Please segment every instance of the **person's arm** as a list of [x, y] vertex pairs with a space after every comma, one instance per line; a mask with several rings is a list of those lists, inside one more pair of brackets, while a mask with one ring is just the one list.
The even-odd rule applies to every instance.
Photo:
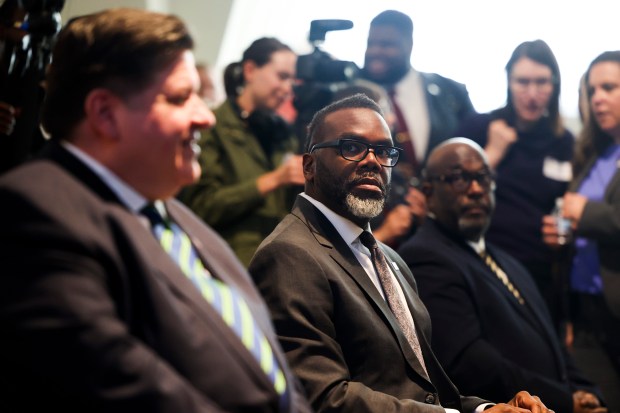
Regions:
[[511, 145], [516, 142], [518, 138], [517, 131], [512, 127], [507, 124], [505, 120], [501, 119], [497, 119], [490, 122], [487, 133], [487, 142], [484, 148], [485, 153], [486, 153], [489, 165], [492, 170], [496, 170], [501, 161], [502, 161]]
[[[106, 226], [101, 224], [101, 234], [84, 235], [85, 227], [93, 229], [91, 221], [86, 226], [73, 222], [71, 217], [62, 222], [47, 214], [45, 205], [35, 205], [8, 191], [0, 191], [0, 210], [7, 219], [0, 234], [2, 273], [0, 277], [0, 313], [1, 321], [3, 381], [8, 377], [7, 365], [19, 372], [10, 380], [23, 380], [16, 387], [45, 388], [32, 397], [48, 393], [58, 393], [58, 397], [65, 395], [72, 405], [97, 406], [101, 411], [200, 412], [222, 412], [215, 402], [209, 399], [189, 382], [153, 348], [132, 333], [126, 319], [121, 318], [121, 313], [127, 314], [128, 289], [145, 287], [141, 285], [127, 285], [128, 275], [107, 252], [115, 246], [107, 244]], [[67, 216], [74, 217], [76, 206], [69, 206], [62, 197], [49, 201], [64, 204]]]
[[200, 159], [202, 170], [201, 176], [198, 182], [184, 189], [178, 197], [207, 223], [216, 228], [236, 222], [244, 216], [253, 213], [265, 204], [266, 195], [281, 187], [293, 185], [299, 185], [303, 183], [303, 174], [301, 166], [301, 157], [297, 155], [289, 156], [283, 163], [273, 170], [267, 172], [251, 158], [241, 158], [235, 159], [226, 149], [223, 140], [232, 138], [228, 136], [220, 136], [221, 131], [216, 127], [204, 133], [200, 141], [201, 150]]
[[620, 196], [617, 203], [610, 203], [603, 201], [592, 201], [577, 193], [569, 192], [564, 195], [564, 216], [570, 219], [573, 223], [577, 235], [607, 243], [620, 244]]
[[[222, 142], [223, 137], [219, 135], [217, 127], [203, 133], [200, 143], [201, 151], [199, 159], [202, 170], [201, 176], [197, 182], [182, 191], [179, 198], [207, 223], [215, 227], [226, 225], [239, 219], [244, 215], [252, 212], [264, 205], [265, 199], [260, 192], [256, 182], [259, 174], [248, 173], [243, 179], [233, 175], [234, 168], [232, 164], [235, 160], [229, 159]], [[249, 164], [247, 168], [253, 168]]]

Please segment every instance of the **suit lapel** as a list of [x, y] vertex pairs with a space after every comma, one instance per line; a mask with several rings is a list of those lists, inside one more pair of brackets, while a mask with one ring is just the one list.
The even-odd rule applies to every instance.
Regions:
[[[393, 332], [405, 357], [413, 369], [425, 380], [429, 380], [416, 356], [404, 335], [395, 317], [387, 304], [351, 250], [329, 220], [307, 200], [299, 196], [292, 213], [304, 221], [320, 245], [329, 250], [330, 257], [354, 280], [373, 307], [380, 313]], [[405, 295], [414, 293], [404, 280], [399, 270], [397, 276], [399, 282], [405, 291]], [[407, 299], [408, 304], [417, 327], [415, 314], [420, 308]], [[416, 326], [416, 331], [421, 334]], [[427, 347], [426, 352], [431, 351]]]

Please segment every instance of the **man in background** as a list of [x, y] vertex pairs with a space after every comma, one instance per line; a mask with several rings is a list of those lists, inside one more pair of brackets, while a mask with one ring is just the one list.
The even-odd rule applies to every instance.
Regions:
[[429, 156], [422, 188], [427, 198], [429, 216], [413, 237], [397, 251], [415, 274], [421, 298], [430, 313], [433, 329], [432, 337], [433, 349], [448, 374], [462, 391], [493, 400], [501, 400], [524, 388], [540, 397], [548, 407], [559, 413], [606, 413], [596, 394], [599, 390], [577, 370], [558, 337], [546, 305], [528, 271], [507, 253], [484, 241], [495, 205], [494, 180], [485, 154], [481, 147], [469, 139], [455, 138], [444, 142], [434, 149]]
[[193, 42], [184, 24], [174, 16], [129, 9], [114, 9], [73, 19], [59, 35], [48, 77], [42, 122], [52, 138], [42, 157], [12, 170], [0, 179], [0, 212], [5, 219], [0, 236], [0, 348], [0, 410], [8, 412], [62, 411], [67, 412], [310, 412], [309, 407], [297, 390], [272, 328], [266, 307], [243, 267], [219, 236], [173, 198], [180, 188], [196, 180], [200, 174], [195, 145], [200, 130], [213, 126], [215, 118], [197, 94], [199, 82], [192, 51]]
[[[467, 91], [464, 85], [434, 73], [419, 72], [412, 67], [411, 63], [413, 40], [413, 23], [410, 17], [400, 11], [387, 10], [377, 15], [371, 22], [362, 74], [365, 78], [384, 87], [390, 98], [395, 116], [394, 137], [396, 146], [404, 149], [403, 158], [394, 170], [392, 195], [385, 212], [380, 219], [383, 230], [382, 239], [395, 247], [422, 222], [419, 215], [421, 194], [415, 189], [419, 182], [419, 174], [430, 151], [442, 141], [451, 137], [462, 119], [475, 112]], [[395, 207], [401, 204], [412, 205], [410, 219], [402, 216], [402, 211]], [[409, 222], [409, 227], [403, 227], [402, 222]], [[391, 234], [386, 233], [388, 228], [392, 228]], [[379, 225], [374, 221], [373, 226]]]

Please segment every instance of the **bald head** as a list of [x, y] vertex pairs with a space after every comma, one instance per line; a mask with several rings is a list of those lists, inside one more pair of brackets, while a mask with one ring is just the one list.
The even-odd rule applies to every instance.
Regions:
[[481, 159], [488, 168], [488, 163], [483, 149], [475, 142], [469, 139], [461, 137], [456, 137], [445, 141], [436, 147], [430, 154], [426, 163], [425, 174], [430, 177], [437, 174], [448, 165], [458, 161], [459, 156], [470, 157], [476, 157]]
[[433, 150], [428, 159], [424, 177], [423, 190], [427, 197], [429, 211], [433, 214], [437, 222], [450, 231], [461, 236], [467, 240], [476, 241], [485, 233], [489, 225], [495, 202], [494, 195], [494, 184], [484, 151], [477, 143], [465, 138], [454, 138], [444, 142]]

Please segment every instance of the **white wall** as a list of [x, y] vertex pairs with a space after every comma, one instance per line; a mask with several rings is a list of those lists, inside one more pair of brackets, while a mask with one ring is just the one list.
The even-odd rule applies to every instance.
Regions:
[[352, 20], [356, 26], [351, 30], [329, 34], [323, 48], [338, 58], [362, 64], [368, 27], [371, 19], [382, 10], [392, 8], [408, 13], [414, 19], [414, 48], [412, 62], [418, 70], [437, 72], [466, 84], [476, 109], [488, 112], [504, 103], [506, 88], [504, 66], [514, 48], [522, 41], [541, 38], [551, 46], [559, 62], [563, 80], [561, 102], [562, 112], [574, 126], [577, 115], [577, 87], [580, 76], [594, 57], [604, 50], [620, 49], [617, 19], [620, 14], [620, 0], [591, 0], [587, 2], [559, 2], [548, 0], [521, 0], [517, 1], [489, 0], [215, 0], [67, 0], [63, 17], [115, 6], [141, 7], [177, 14], [187, 22], [197, 42], [196, 58], [209, 62], [214, 68], [216, 80], [220, 79], [222, 69], [230, 62], [240, 59], [243, 51], [254, 39], [263, 36], [276, 36], [301, 54], [308, 53], [311, 48], [306, 40], [311, 20], [322, 18], [343, 18]]

